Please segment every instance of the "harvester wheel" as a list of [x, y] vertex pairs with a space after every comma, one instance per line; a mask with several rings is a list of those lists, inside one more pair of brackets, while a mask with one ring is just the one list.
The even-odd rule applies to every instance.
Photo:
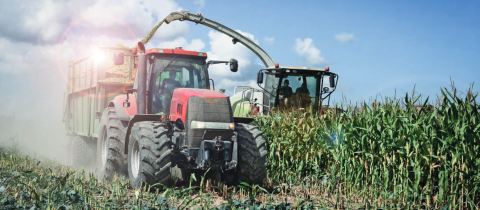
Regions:
[[172, 148], [173, 144], [168, 136], [167, 137], [168, 130], [165, 124], [160, 122], [138, 122], [133, 125], [131, 134], [129, 139], [128, 156], [128, 171], [130, 180], [134, 189], [140, 187], [144, 184], [152, 185], [158, 183], [168, 186], [171, 179], [171, 165], [172, 167], [171, 157], [173, 150]]
[[84, 137], [78, 136], [74, 136], [76, 137], [72, 137], [71, 147], [72, 161], [72, 166], [74, 167], [78, 167], [87, 166], [95, 161], [95, 148], [92, 144], [91, 140], [89, 140]]
[[107, 107], [104, 111], [101, 119], [98, 137], [97, 146], [97, 168], [99, 171], [99, 178], [103, 179], [105, 176], [107, 181], [112, 181], [115, 174], [126, 177], [128, 173], [126, 165], [127, 156], [124, 152], [125, 137], [126, 133], [127, 127], [126, 123], [122, 123], [118, 118], [117, 114], [114, 107]]
[[242, 124], [240, 123], [235, 125], [235, 129], [238, 135], [237, 139], [238, 145], [238, 156], [239, 162], [237, 168], [237, 184], [244, 182], [251, 184], [260, 184], [266, 176], [266, 166], [267, 168], [266, 160], [267, 152], [265, 148], [265, 142], [262, 135], [263, 133], [259, 130], [257, 126], [252, 125], [248, 124]]

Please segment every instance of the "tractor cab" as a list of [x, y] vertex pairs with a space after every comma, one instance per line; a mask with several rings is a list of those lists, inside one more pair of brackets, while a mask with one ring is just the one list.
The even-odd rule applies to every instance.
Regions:
[[[338, 75], [329, 71], [329, 66], [324, 69], [306, 67], [292, 66], [277, 66], [273, 68], [262, 69], [258, 72], [257, 79], [258, 85], [264, 90], [263, 99], [263, 113], [265, 114], [274, 107], [282, 110], [287, 109], [297, 110], [298, 109], [311, 109], [315, 111], [322, 110], [322, 105], [328, 107], [331, 93], [335, 92], [338, 79]], [[265, 83], [264, 87], [261, 87], [264, 78], [265, 76]], [[324, 102], [328, 97], [326, 105]]]
[[[147, 56], [147, 114], [157, 114], [170, 113], [170, 106], [174, 90], [180, 88], [210, 89], [208, 72], [206, 68], [206, 62], [207, 54], [203, 52], [188, 51], [180, 48], [174, 49], [151, 49], [146, 52]], [[135, 89], [137, 82], [133, 84]]]

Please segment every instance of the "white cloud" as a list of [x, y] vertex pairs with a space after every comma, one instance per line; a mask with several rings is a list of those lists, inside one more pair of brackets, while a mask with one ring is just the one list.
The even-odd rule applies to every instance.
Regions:
[[188, 42], [185, 38], [181, 37], [171, 41], [162, 42], [157, 46], [160, 48], [170, 48], [181, 47], [185, 50], [196, 51], [203, 51], [201, 50], [205, 47], [205, 43], [202, 40], [198, 39], [193, 39], [189, 44]]
[[[227, 61], [233, 58], [238, 60], [239, 67], [238, 71], [234, 73], [230, 71], [228, 66], [220, 64], [211, 65], [209, 69], [209, 74], [215, 81], [216, 89], [222, 88], [232, 92], [235, 86], [239, 85], [252, 84], [248, 82], [255, 78], [256, 74], [261, 67], [257, 66], [255, 60], [257, 57], [254, 53], [242, 44], [238, 43], [234, 45], [232, 43], [232, 38], [220, 32], [210, 31], [208, 35], [210, 39], [210, 51], [207, 52], [208, 56], [208, 60], [223, 60]], [[259, 43], [252, 34], [236, 30], [244, 36], [252, 40], [256, 43]]]
[[355, 38], [352, 32], [352, 34], [342, 33], [340, 34], [336, 34], [334, 37], [336, 40], [342, 43], [346, 43], [356, 41], [356, 36]]
[[[36, 43], [54, 43], [58, 42], [65, 31], [68, 31], [67, 36], [72, 33], [88, 34], [90, 36], [107, 35], [111, 37], [141, 39], [160, 21], [173, 11], [179, 11], [183, 9], [173, 0], [164, 0], [122, 1], [108, 0], [96, 1], [92, 0], [78, 1], [63, 1], [41, 0], [37, 1], [31, 0], [16, 2], [3, 2], [0, 8], [0, 25], [5, 26], [0, 32], [0, 36], [4, 36], [14, 40]], [[169, 24], [164, 24], [153, 37], [165, 40], [172, 40], [188, 33], [189, 27], [186, 22], [176, 21]]]
[[275, 37], [266, 37], [264, 40], [268, 43], [272, 45], [276, 44], [275, 43]]
[[194, 3], [195, 4], [199, 5], [199, 10], [198, 8], [199, 12], [205, 5], [205, 0], [195, 0]]
[[294, 46], [296, 53], [302, 58], [303, 58], [305, 63], [309, 65], [316, 66], [321, 66], [326, 64], [326, 62], [325, 58], [321, 55], [321, 51], [314, 46], [312, 38], [307, 38], [303, 40], [299, 38], [295, 39], [296, 43]]

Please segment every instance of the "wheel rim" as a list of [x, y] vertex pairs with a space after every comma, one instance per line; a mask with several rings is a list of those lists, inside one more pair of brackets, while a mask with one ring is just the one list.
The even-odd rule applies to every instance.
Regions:
[[133, 144], [133, 145], [131, 153], [132, 154], [131, 163], [132, 173], [135, 179], [138, 176], [139, 172], [140, 159], [139, 148], [139, 144], [137, 140], [135, 140]]
[[104, 167], [106, 165], [108, 150], [108, 141], [106, 133], [106, 129], [104, 129], [103, 135], [102, 139], [103, 138], [101, 152], [102, 150], [102, 163]]

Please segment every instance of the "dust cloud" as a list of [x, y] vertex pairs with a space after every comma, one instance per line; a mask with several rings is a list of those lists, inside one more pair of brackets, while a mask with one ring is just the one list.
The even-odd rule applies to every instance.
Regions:
[[23, 119], [13, 116], [0, 116], [0, 126], [1, 130], [0, 135], [0, 146], [11, 150], [14, 149], [18, 151], [22, 155], [41, 159], [46, 158], [57, 161], [61, 164], [66, 165], [70, 165], [69, 160], [68, 142], [69, 138], [65, 133], [65, 129], [64, 124], [60, 120], [56, 121], [45, 121], [39, 120], [32, 116], [32, 119]]

